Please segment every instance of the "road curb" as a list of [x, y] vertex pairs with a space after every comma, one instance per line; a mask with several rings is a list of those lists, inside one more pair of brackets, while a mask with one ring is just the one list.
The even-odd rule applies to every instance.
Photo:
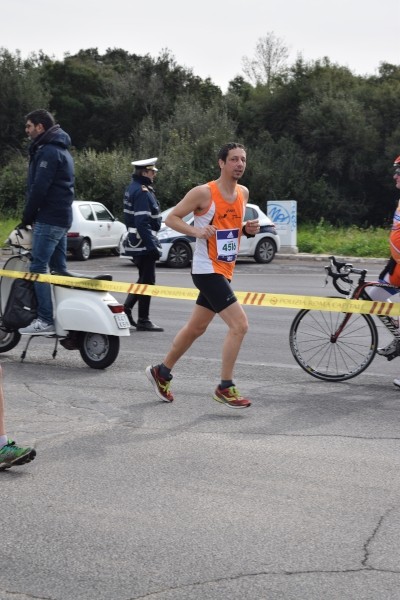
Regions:
[[[287, 254], [281, 253], [277, 253], [275, 256], [275, 260], [282, 260], [305, 262], [309, 261], [312, 262], [324, 262], [329, 263], [330, 254], [320, 254], [298, 253]], [[339, 255], [334, 255], [338, 260], [350, 263], [361, 263], [385, 265], [389, 257], [388, 258], [368, 257], [358, 257]]]

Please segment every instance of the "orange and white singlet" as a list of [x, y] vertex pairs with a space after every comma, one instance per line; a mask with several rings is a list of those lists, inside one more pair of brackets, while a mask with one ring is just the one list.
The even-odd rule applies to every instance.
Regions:
[[393, 222], [389, 239], [391, 255], [397, 264], [393, 273], [389, 277], [389, 281], [394, 285], [400, 287], [400, 199], [393, 218]]
[[211, 192], [211, 203], [202, 213], [194, 213], [194, 227], [203, 227], [212, 223], [217, 229], [216, 234], [207, 240], [197, 238], [192, 263], [192, 274], [204, 274], [217, 273], [223, 275], [231, 281], [238, 252], [243, 223], [244, 211], [244, 201], [241, 186], [236, 185], [236, 199], [231, 204], [223, 198], [215, 180], [207, 183]]

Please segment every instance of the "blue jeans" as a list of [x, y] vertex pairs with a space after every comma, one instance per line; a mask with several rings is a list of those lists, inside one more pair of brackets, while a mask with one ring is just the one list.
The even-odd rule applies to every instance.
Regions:
[[[67, 272], [66, 254], [67, 244], [67, 235], [68, 228], [61, 227], [38, 222], [34, 226], [33, 230], [32, 249], [32, 258], [30, 266], [30, 272], [43, 274], [48, 272], [48, 268], [52, 271], [59, 273], [63, 273]], [[46, 283], [35, 282], [34, 286], [38, 302], [38, 318], [49, 324], [53, 324], [53, 308], [50, 284]]]

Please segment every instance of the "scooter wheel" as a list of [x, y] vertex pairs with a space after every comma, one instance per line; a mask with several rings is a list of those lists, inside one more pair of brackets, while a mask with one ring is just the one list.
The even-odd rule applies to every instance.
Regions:
[[10, 331], [10, 332], [0, 329], [0, 353], [6, 352], [12, 349], [19, 343], [21, 336], [18, 331]]
[[120, 340], [118, 336], [111, 336], [103, 334], [86, 332], [82, 332], [80, 338], [80, 343], [79, 350], [82, 358], [87, 365], [94, 369], [104, 369], [111, 365], [116, 359], [119, 353], [120, 344]]

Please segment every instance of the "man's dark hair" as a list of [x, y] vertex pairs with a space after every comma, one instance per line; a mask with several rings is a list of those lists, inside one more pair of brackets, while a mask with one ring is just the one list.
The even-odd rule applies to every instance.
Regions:
[[219, 151], [218, 156], [218, 160], [223, 160], [221, 161], [226, 162], [227, 154], [228, 156], [229, 151], [233, 149], [238, 148], [245, 150], [245, 148], [242, 144], [233, 142], [229, 142], [222, 146]]
[[55, 125], [55, 120], [52, 114], [47, 111], [48, 110], [42, 109], [38, 109], [33, 111], [26, 115], [25, 121], [29, 121], [34, 125], [42, 124], [46, 131]]

